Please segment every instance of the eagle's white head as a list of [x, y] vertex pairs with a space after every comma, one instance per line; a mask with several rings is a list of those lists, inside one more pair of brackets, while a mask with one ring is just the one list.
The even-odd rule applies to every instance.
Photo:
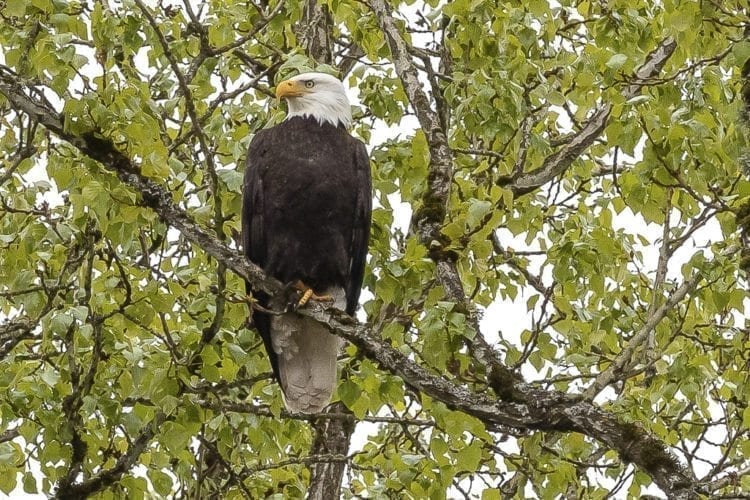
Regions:
[[278, 99], [285, 98], [288, 104], [288, 112], [287, 119], [296, 116], [309, 116], [316, 119], [320, 124], [327, 122], [335, 126], [342, 124], [346, 129], [350, 126], [352, 121], [351, 110], [344, 86], [340, 80], [329, 74], [314, 72], [301, 74], [279, 83], [276, 88], [276, 95]]

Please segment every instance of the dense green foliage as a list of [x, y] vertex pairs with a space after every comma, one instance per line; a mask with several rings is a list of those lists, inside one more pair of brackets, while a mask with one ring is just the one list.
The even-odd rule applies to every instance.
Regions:
[[[480, 497], [603, 498], [611, 491], [622, 497], [655, 491], [647, 464], [634, 465], [592, 433], [538, 431], [557, 423], [502, 428], [452, 408], [348, 346], [337, 396], [361, 423], [349, 455], [311, 455], [311, 419], [286, 415], [259, 338], [247, 324], [248, 304], [243, 280], [156, 214], [136, 189], [104, 165], [8, 97], [16, 91], [63, 114], [65, 135], [113, 146], [171, 193], [174, 202], [219, 241], [238, 249], [243, 159], [253, 132], [282, 120], [285, 112], [272, 98], [273, 85], [285, 76], [312, 68], [347, 72], [343, 81], [359, 99], [353, 132], [370, 145], [376, 203], [362, 314], [373, 333], [434, 374], [476, 393], [492, 393], [471, 347], [479, 337], [497, 349], [504, 365], [538, 388], [583, 395], [619, 419], [624, 443], [633, 427], [655, 436], [692, 472], [706, 496], [750, 491], [750, 399], [747, 279], [738, 271], [741, 243], [735, 213], [750, 200], [750, 182], [739, 161], [744, 152], [740, 69], [750, 54], [750, 42], [742, 38], [750, 20], [739, 2], [699, 1], [389, 1], [402, 37], [414, 47], [404, 56], [418, 69], [430, 103], [413, 102], [371, 2], [328, 0], [333, 62], [323, 66], [307, 56], [303, 2], [222, 1], [144, 6], [140, 1], [6, 0], [0, 4], [0, 430], [0, 491], [54, 494], [82, 484], [99, 498], [155, 496], [300, 497], [306, 492], [313, 462], [347, 462], [342, 496], [374, 498]], [[450, 145], [452, 176], [440, 241], [424, 241], [413, 226], [396, 223], [414, 212], [433, 216], [434, 139], [414, 122], [433, 109]], [[556, 153], [581, 137], [605, 106], [604, 125], [574, 157], [559, 159]], [[640, 82], [633, 76], [670, 36], [676, 44], [665, 63]], [[436, 267], [441, 262], [457, 269], [465, 298], [449, 294]], [[536, 185], [523, 183], [558, 160], [561, 168]]]

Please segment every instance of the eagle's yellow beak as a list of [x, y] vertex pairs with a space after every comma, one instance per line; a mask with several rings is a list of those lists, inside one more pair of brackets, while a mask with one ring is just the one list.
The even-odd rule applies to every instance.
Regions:
[[307, 93], [304, 83], [300, 81], [285, 80], [279, 83], [276, 88], [276, 94], [277, 100], [287, 97], [299, 97]]

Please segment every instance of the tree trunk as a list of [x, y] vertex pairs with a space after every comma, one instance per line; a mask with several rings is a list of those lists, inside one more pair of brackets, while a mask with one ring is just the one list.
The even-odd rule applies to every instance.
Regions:
[[[348, 452], [349, 444], [355, 425], [354, 420], [341, 418], [329, 419], [319, 419], [314, 425], [315, 431], [315, 437], [310, 454], [314, 455], [329, 454], [345, 456]], [[310, 465], [311, 480], [307, 496], [307, 500], [324, 500], [340, 498], [340, 492], [343, 476], [346, 466], [346, 462], [317, 462]], [[341, 413], [352, 414], [343, 403], [337, 402], [330, 406], [326, 413]]]

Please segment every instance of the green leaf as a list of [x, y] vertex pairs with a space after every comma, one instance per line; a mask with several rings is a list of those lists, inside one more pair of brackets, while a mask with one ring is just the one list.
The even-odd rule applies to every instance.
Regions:
[[1, 473], [0, 474], [0, 490], [7, 495], [9, 495], [16, 489], [17, 481], [17, 477], [15, 471], [9, 470], [2, 471], [0, 468]]
[[155, 492], [163, 497], [168, 496], [172, 491], [173, 482], [170, 476], [162, 471], [150, 469], [147, 473]]
[[478, 467], [482, 457], [482, 451], [481, 444], [475, 440], [474, 442], [460, 450], [456, 456], [458, 468], [463, 471], [475, 471]]
[[27, 471], [23, 476], [23, 489], [25, 493], [34, 494], [38, 493], [37, 480], [33, 473]]
[[338, 395], [341, 400], [347, 407], [352, 408], [359, 399], [361, 395], [361, 390], [359, 386], [355, 383], [349, 380], [345, 380], [339, 384], [338, 389]]
[[482, 493], [481, 500], [499, 500], [501, 499], [500, 490], [498, 489], [493, 488], [489, 488], [482, 491]]
[[3, 9], [4, 15], [8, 16], [23, 17], [25, 13], [26, 9], [27, 2], [24, 0], [7, 0]]
[[490, 211], [493, 205], [488, 201], [480, 200], [472, 200], [469, 206], [467, 220], [467, 224], [471, 227], [476, 227]]
[[608, 68], [613, 69], [620, 69], [627, 61], [629, 57], [625, 54], [615, 54], [605, 64]]

